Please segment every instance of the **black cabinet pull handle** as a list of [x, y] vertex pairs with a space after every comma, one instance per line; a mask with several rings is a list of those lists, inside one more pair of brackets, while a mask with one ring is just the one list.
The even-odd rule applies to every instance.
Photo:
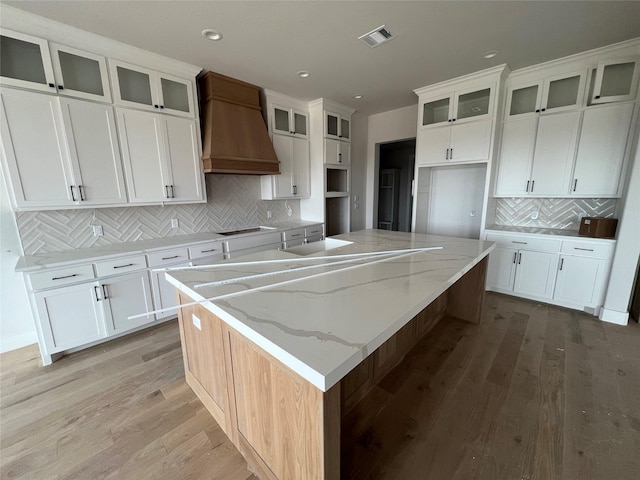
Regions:
[[516, 252], [514, 252], [514, 256], [512, 264], [513, 263], [515, 264], [516, 262], [518, 253]]
[[518, 264], [522, 264], [521, 263], [522, 254], [520, 252], [519, 255]]
[[94, 286], [94, 292], [97, 303], [98, 302], [101, 300], [98, 296], [98, 286]]
[[527, 184], [525, 191], [527, 192], [529, 191], [530, 179], [529, 181], [528, 179]]
[[455, 118], [451, 121], [455, 122], [457, 120]]
[[160, 105], [160, 109], [164, 109], [165, 108], [164, 105]]
[[453, 148], [450, 148], [450, 158], [448, 159], [452, 160], [453, 158]]
[[157, 104], [153, 106], [157, 109], [159, 108], [159, 105], [158, 106]]
[[58, 88], [60, 90], [64, 90], [64, 86], [62, 85], [58, 85], [57, 89]]
[[585, 248], [574, 247], [575, 250], [584, 251], [588, 251], [592, 252], [595, 250], [591, 249]]
[[575, 192], [577, 187], [577, 179], [575, 179], [574, 182], [573, 192]]
[[542, 108], [541, 110], [542, 112], [546, 111], [546, 108]]
[[540, 112], [540, 109], [536, 109], [535, 112], [538, 113]]
[[116, 266], [113, 266], [114, 269], [116, 269], [128, 267], [136, 265], [134, 263], [130, 263], [128, 264]]
[[534, 189], [534, 185], [535, 181], [531, 181], [531, 193], [533, 193]]
[[171, 198], [169, 194], [169, 186], [167, 185], [165, 185], [165, 194], [166, 198]]
[[452, 119], [448, 119], [448, 122], [452, 122]]
[[77, 201], [76, 197], [75, 196], [74, 190], [74, 186], [70, 186], [71, 195], [72, 197], [72, 201]]
[[55, 88], [55, 84], [51, 83], [48, 83], [48, 86], [52, 88]]
[[77, 276], [80, 274], [72, 274], [70, 275], [62, 276], [58, 277], [54, 277], [53, 276], [52, 281], [64, 279], [68, 278], [72, 278]]
[[602, 97], [600, 95], [596, 95], [595, 98], [595, 99], [599, 99]]
[[80, 195], [80, 200], [82, 201], [86, 201], [86, 199], [84, 193], [84, 187], [81, 185], [79, 185], [78, 188]]
[[164, 257], [160, 258], [163, 260], [167, 260], [172, 259], [179, 258], [179, 255], [173, 255], [175, 256]]
[[559, 270], [562, 271], [563, 267], [564, 258], [561, 258], [561, 260]]
[[106, 285], [103, 284], [102, 287], [103, 295], [103, 299], [109, 299], [108, 293]]
[[512, 243], [519, 244], [524, 244], [524, 245], [528, 244], [528, 242], [518, 241], [512, 241]]
[[175, 198], [174, 187], [174, 185], [172, 185], [170, 186], [171, 190], [171, 198]]
[[217, 251], [216, 247], [211, 249], [205, 250], [201, 250], [201, 253], [207, 253]]

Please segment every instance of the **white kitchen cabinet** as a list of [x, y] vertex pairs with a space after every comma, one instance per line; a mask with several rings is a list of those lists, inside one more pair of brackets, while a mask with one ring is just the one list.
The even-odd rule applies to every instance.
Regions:
[[419, 114], [419, 127], [423, 128], [441, 125], [445, 123], [462, 122], [479, 120], [493, 116], [495, 86], [491, 84], [483, 87], [464, 88], [460, 90], [421, 99]]
[[193, 97], [193, 84], [191, 80], [177, 77], [109, 58], [109, 64], [114, 94], [115, 103], [123, 106], [163, 112], [181, 116], [194, 117], [195, 113]]
[[280, 163], [281, 175], [261, 176], [261, 184], [262, 200], [297, 198], [308, 198], [310, 194], [310, 157], [309, 140], [275, 133], [272, 137], [273, 146]]
[[114, 277], [100, 281], [100, 300], [105, 313], [105, 323], [109, 335], [115, 335], [154, 321], [156, 317], [152, 314], [130, 320], [129, 317], [153, 311], [153, 306], [149, 278], [147, 269]]
[[556, 253], [543, 252], [524, 250], [519, 250], [513, 290], [517, 293], [533, 296], [540, 298], [552, 298], [558, 258]]
[[301, 110], [289, 106], [272, 103], [270, 106], [270, 123], [272, 133], [276, 133], [284, 135], [291, 135], [304, 138], [308, 138], [308, 114]]
[[418, 130], [416, 165], [426, 165], [476, 161], [488, 161], [491, 143], [493, 120], [489, 119], [480, 121], [436, 128]]
[[351, 116], [329, 111], [324, 111], [325, 121], [325, 137], [328, 138], [340, 140], [348, 142], [350, 141], [350, 126]]
[[169, 203], [189, 201], [193, 202], [204, 201], [202, 172], [197, 140], [197, 128], [194, 120], [163, 116], [158, 114], [122, 108], [117, 108], [117, 116], [130, 203], [156, 203], [160, 201]]
[[597, 297], [602, 293], [604, 278], [606, 271], [606, 260], [601, 258], [592, 258], [569, 255], [561, 255], [558, 271], [554, 296], [555, 300], [576, 304], [580, 307], [592, 305], [599, 302]]
[[0, 56], [2, 60], [0, 68], [0, 84], [10, 86], [22, 87], [41, 91], [55, 93], [56, 89], [54, 74], [48, 43], [46, 40], [17, 32], [4, 29], [0, 29]]
[[579, 108], [583, 102], [586, 79], [587, 73], [585, 69], [575, 72], [565, 73], [541, 78], [538, 80], [510, 86], [507, 91], [507, 100], [505, 116], [507, 120], [533, 115], [563, 111]]
[[74, 184], [64, 130], [59, 97], [51, 95], [3, 88], [0, 92], [1, 105], [0, 134], [8, 176], [8, 180], [14, 202], [17, 208], [35, 209], [41, 207], [68, 207], [74, 205], [71, 188]]
[[513, 290], [516, 269], [518, 256], [518, 249], [496, 247], [490, 254], [486, 281], [488, 286], [507, 291]]
[[324, 140], [325, 146], [325, 164], [344, 165], [350, 165], [350, 144], [340, 141], [328, 138]]
[[[168, 268], [185, 267], [190, 265], [188, 247], [177, 248], [158, 251], [147, 255], [148, 263], [150, 270], [153, 299], [155, 310], [168, 309], [164, 311], [155, 314], [158, 321], [177, 316], [178, 310], [174, 308], [177, 306], [177, 297], [175, 287], [166, 280], [166, 272], [163, 268]], [[222, 253], [222, 246], [220, 243], [220, 253]]]
[[625, 152], [634, 106], [633, 102], [591, 107], [585, 110], [576, 159], [571, 190], [571, 195], [590, 195], [609, 196], [618, 194], [620, 178], [625, 156]]
[[34, 295], [37, 312], [47, 353], [51, 354], [92, 342], [107, 337], [107, 332], [105, 326], [105, 313], [100, 302], [102, 294], [98, 282], [90, 282], [36, 293]]
[[536, 116], [503, 123], [502, 138], [496, 184], [496, 195], [515, 196], [523, 196], [527, 194], [530, 188], [531, 166], [533, 160], [538, 120]]
[[72, 197], [82, 206], [126, 204], [127, 198], [113, 110], [112, 106], [77, 100], [60, 99], [73, 176], [75, 184], [71, 186]]
[[610, 59], [599, 62], [595, 72], [594, 84], [591, 92], [590, 103], [595, 104], [633, 100], [635, 99], [640, 75], [640, 60], [636, 57], [624, 58]]

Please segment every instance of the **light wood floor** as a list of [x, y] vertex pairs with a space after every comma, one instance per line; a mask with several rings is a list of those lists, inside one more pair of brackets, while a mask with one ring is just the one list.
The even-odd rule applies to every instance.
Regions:
[[[461, 479], [601, 479], [630, 480], [640, 478], [640, 327], [633, 322], [627, 328], [603, 323], [586, 314], [495, 294], [488, 294], [483, 319], [480, 326], [445, 318], [380, 385], [388, 401], [384, 408], [370, 413], [370, 428], [360, 429], [344, 448], [345, 461], [360, 467], [361, 479], [436, 480]], [[240, 480], [253, 479], [245, 462], [185, 384], [177, 324], [173, 322], [63, 358], [50, 367], [40, 367], [37, 349], [31, 347], [0, 355], [0, 473], [2, 479], [211, 479]], [[361, 419], [345, 419], [355, 425]]]

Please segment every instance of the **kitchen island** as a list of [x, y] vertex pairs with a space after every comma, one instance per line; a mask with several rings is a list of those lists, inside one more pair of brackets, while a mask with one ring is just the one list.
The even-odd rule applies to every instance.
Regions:
[[352, 416], [361, 408], [375, 408], [376, 385], [444, 315], [479, 323], [484, 294], [487, 257], [494, 244], [475, 240], [376, 230], [365, 230], [326, 239], [323, 251], [315, 244], [282, 251], [272, 250], [197, 269], [168, 271], [167, 278], [177, 288], [180, 304], [180, 329], [187, 382], [261, 479], [339, 479], [353, 477], [346, 462], [341, 462], [341, 439], [347, 437], [343, 420], [348, 412]]

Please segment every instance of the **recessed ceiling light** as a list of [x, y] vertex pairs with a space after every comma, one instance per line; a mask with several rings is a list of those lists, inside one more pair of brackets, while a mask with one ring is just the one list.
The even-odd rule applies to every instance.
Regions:
[[213, 41], [217, 41], [222, 40], [223, 36], [219, 31], [211, 29], [206, 29], [202, 31], [202, 36], [203, 36], [208, 39]]
[[353, 95], [353, 98], [356, 99], [362, 99], [363, 97], [363, 95], [359, 94]]
[[486, 59], [490, 59], [495, 57], [498, 53], [498, 51], [492, 50], [493, 51], [488, 51], [482, 56]]
[[311, 74], [307, 71], [298, 71], [297, 74], [299, 77], [304, 78], [308, 78], [310, 75]]

